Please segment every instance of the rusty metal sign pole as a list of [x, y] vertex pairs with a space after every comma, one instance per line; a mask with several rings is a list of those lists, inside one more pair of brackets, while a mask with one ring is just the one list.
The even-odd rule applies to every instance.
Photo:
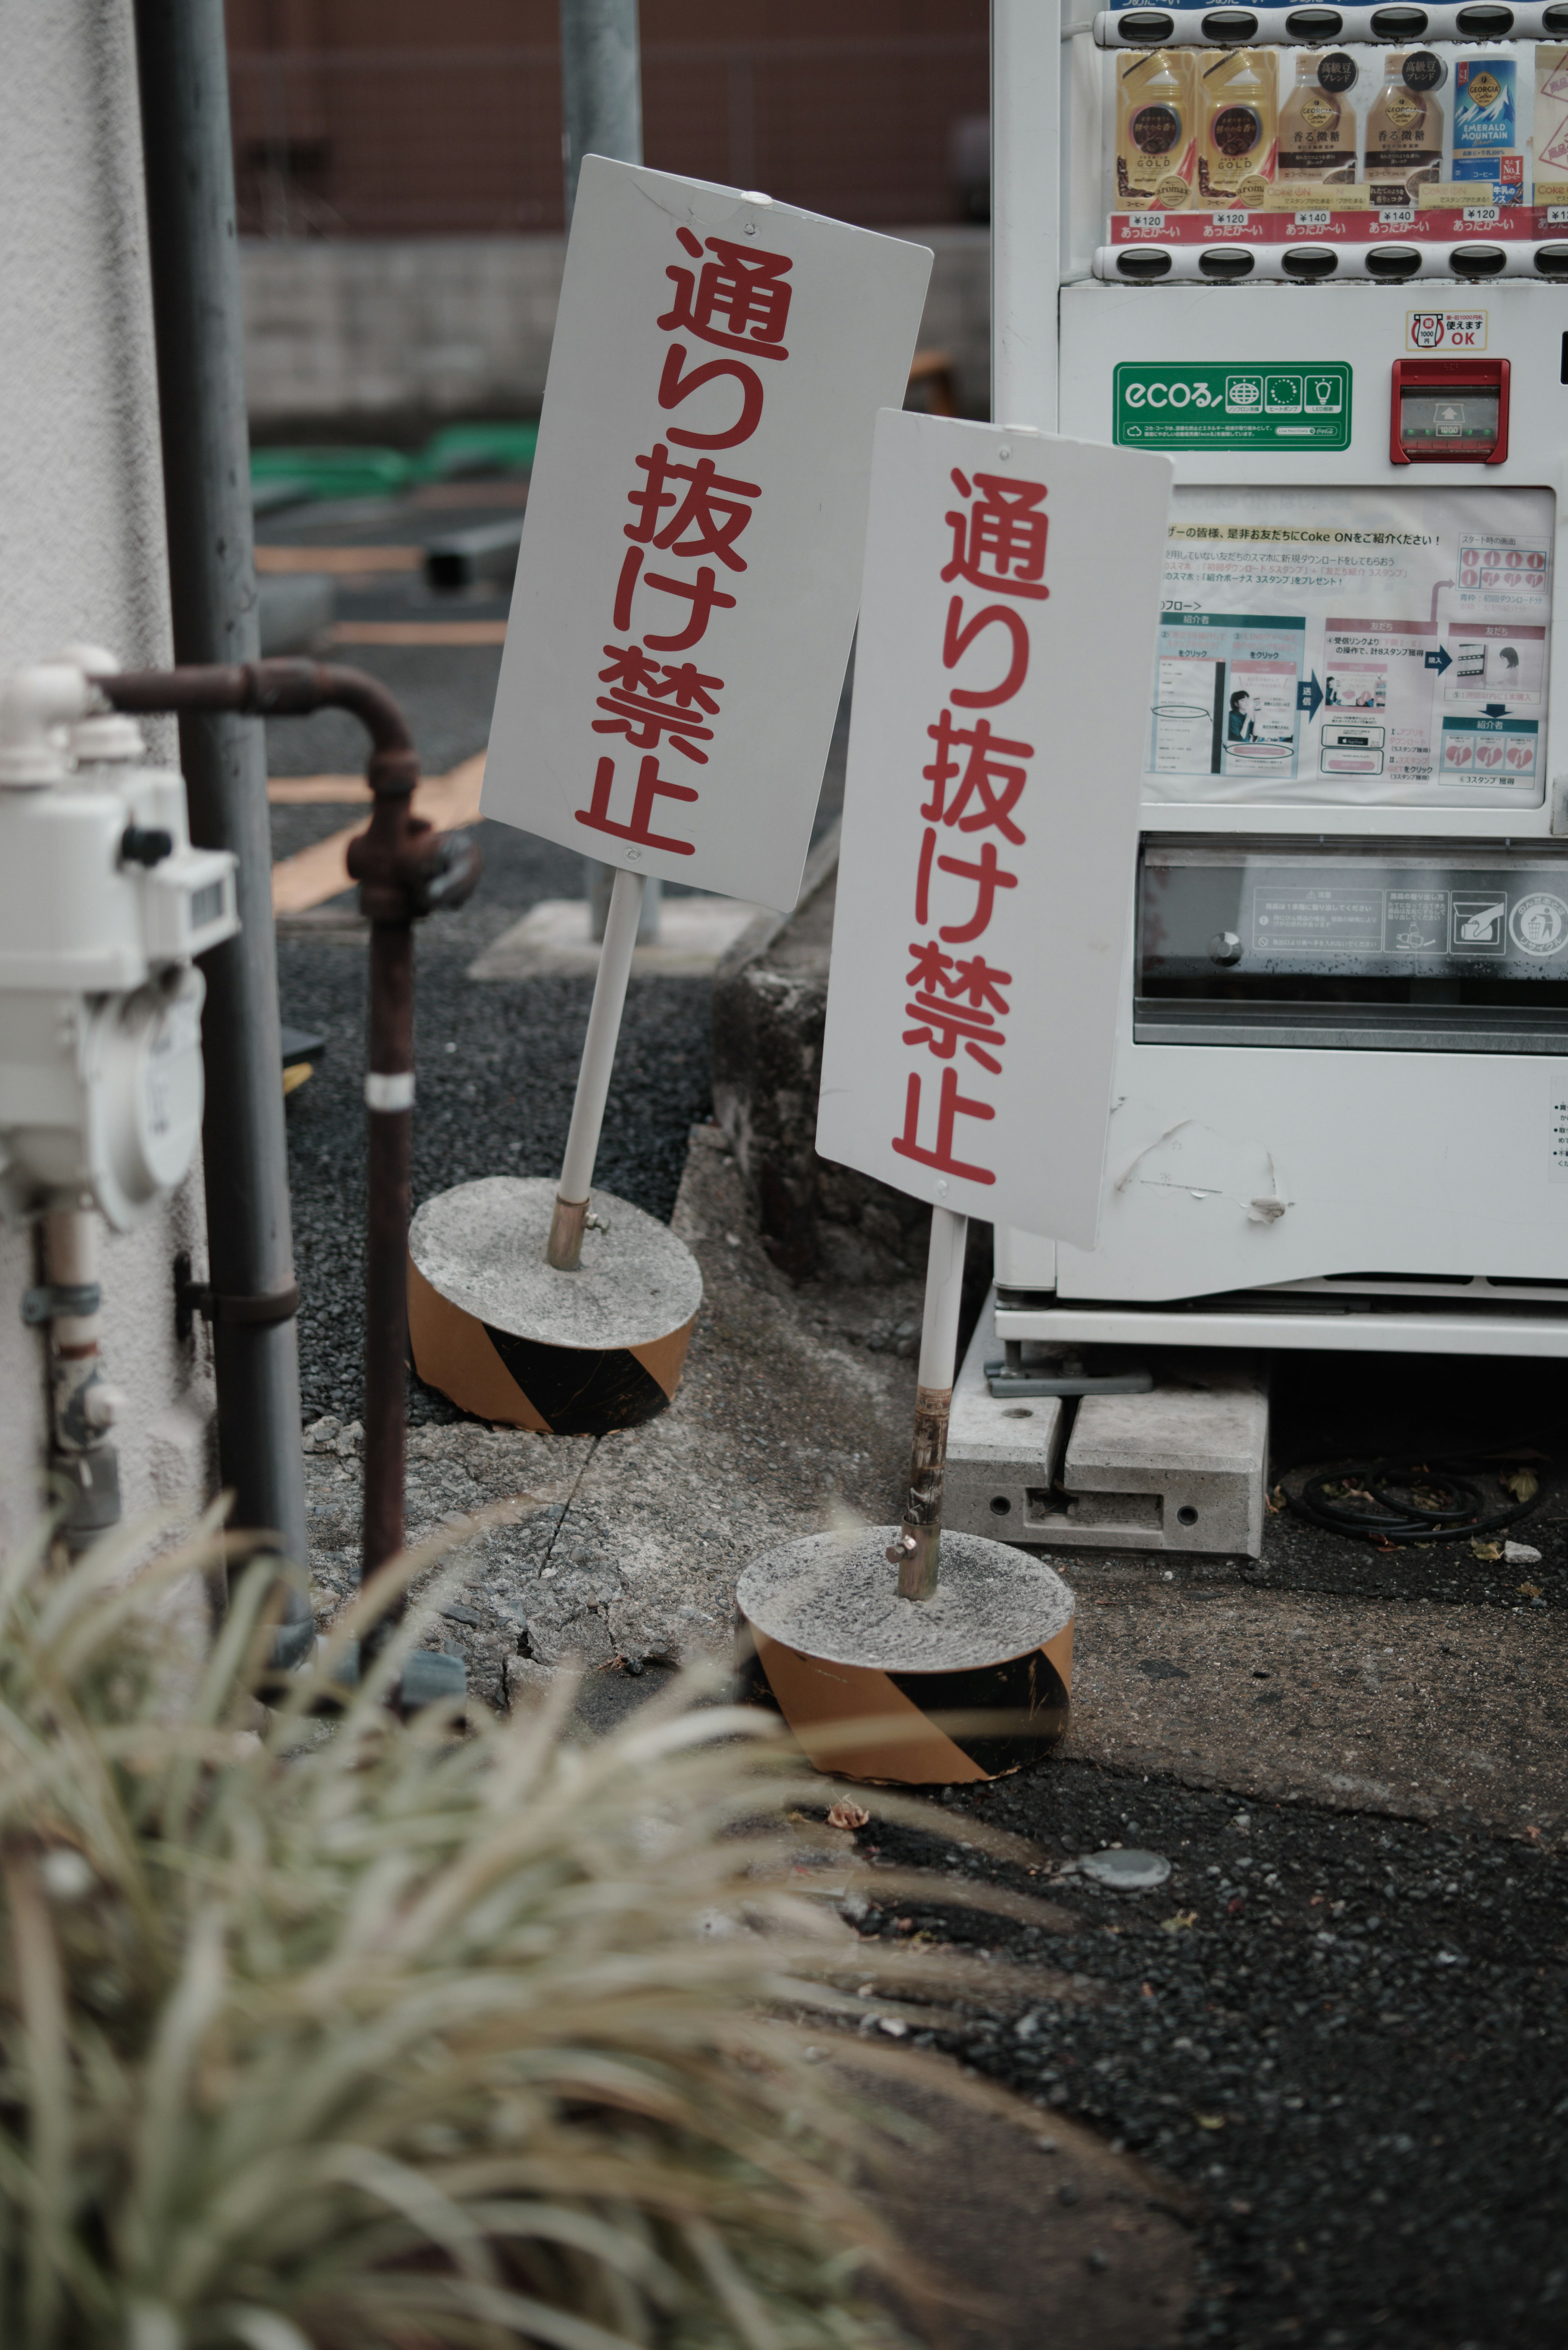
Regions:
[[968, 1218], [963, 1214], [937, 1205], [932, 1211], [919, 1354], [909, 1492], [898, 1538], [887, 1551], [888, 1561], [898, 1568], [898, 1596], [917, 1602], [931, 1599], [939, 1587], [943, 1486], [955, 1370], [965, 1262]]
[[[373, 744], [366, 773], [375, 803], [369, 826], [350, 846], [348, 861], [371, 926], [369, 1070], [364, 1083], [369, 1118], [366, 1380], [362, 1574], [366, 1578], [403, 1547], [406, 1444], [407, 1262], [413, 1097], [413, 920], [465, 900], [478, 881], [479, 852], [467, 834], [438, 835], [410, 810], [420, 768], [411, 735], [399, 705], [377, 681], [351, 668], [296, 660], [111, 674], [92, 681], [109, 706], [135, 712], [226, 712], [260, 717], [306, 714], [329, 707], [346, 709], [368, 729]], [[414, 1685], [406, 1672], [400, 1702], [413, 1701]], [[390, 1617], [369, 1646], [389, 1636]]]

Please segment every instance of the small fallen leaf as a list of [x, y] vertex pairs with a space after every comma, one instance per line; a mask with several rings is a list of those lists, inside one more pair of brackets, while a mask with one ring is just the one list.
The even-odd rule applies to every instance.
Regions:
[[1540, 1490], [1540, 1481], [1535, 1471], [1528, 1468], [1521, 1467], [1501, 1475], [1499, 1481], [1505, 1490], [1512, 1493], [1517, 1501], [1523, 1503], [1532, 1500]]
[[1480, 1560], [1490, 1562], [1496, 1561], [1501, 1556], [1503, 1545], [1500, 1541], [1472, 1536], [1470, 1546], [1473, 1555]]
[[836, 1829], [851, 1831], [867, 1825], [870, 1816], [867, 1811], [851, 1799], [844, 1798], [835, 1803], [826, 1814], [826, 1825]]
[[1195, 2112], [1191, 2116], [1199, 2128], [1211, 2131], [1222, 2129], [1225, 2126], [1225, 2118], [1221, 2116], [1205, 2115]]
[[1542, 1587], [1534, 1583], [1521, 1583], [1517, 1587], [1518, 1592], [1522, 1596], [1533, 1598], [1542, 1596]]
[[1170, 1934], [1191, 1929], [1197, 1923], [1198, 1914], [1196, 1910], [1177, 1913], [1161, 1922], [1161, 1930]]

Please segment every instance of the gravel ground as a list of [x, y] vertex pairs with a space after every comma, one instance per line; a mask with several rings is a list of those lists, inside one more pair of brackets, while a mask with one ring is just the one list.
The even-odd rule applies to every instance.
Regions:
[[[1303, 1807], [1262, 1807], [1065, 1761], [946, 1799], [950, 1807], [1023, 1833], [1041, 1846], [1039, 1875], [974, 1866], [1062, 1902], [1075, 1916], [1064, 1934], [899, 1903], [866, 1923], [871, 1932], [918, 1932], [1073, 1970], [1098, 1988], [1088, 2002], [969, 2015], [959, 2033], [921, 2036], [1037, 2101], [1081, 2119], [1201, 2193], [1204, 2280], [1185, 2339], [1230, 2345], [1400, 2345], [1400, 2350], [1554, 2350], [1568, 2334], [1568, 2081], [1562, 2056], [1568, 1968], [1568, 1866], [1532, 1846]], [[1154, 1892], [1117, 1894], [1061, 1869], [1075, 1856], [1114, 1844], [1155, 1848], [1173, 1863], [1170, 1880]], [[877, 1822], [875, 1791], [863, 1793], [873, 1817], [858, 1846], [885, 1862], [938, 1858], [936, 1846]]]
[[[593, 987], [588, 979], [546, 978], [478, 985], [464, 976], [472, 946], [454, 948], [430, 923], [420, 936], [416, 1038], [417, 1107], [413, 1132], [413, 1203], [468, 1179], [492, 1174], [554, 1175], [564, 1147]], [[289, 1102], [290, 1167], [300, 1312], [302, 1409], [306, 1425], [327, 1411], [347, 1421], [360, 1417], [364, 1240], [364, 953], [356, 944], [295, 940], [280, 941], [280, 983], [285, 1020], [327, 1035], [313, 1077]], [[703, 979], [632, 982], [597, 1169], [600, 1185], [667, 1221], [674, 1204], [691, 1124], [710, 1115], [709, 985]], [[411, 1424], [461, 1419], [454, 1407], [410, 1376]]]

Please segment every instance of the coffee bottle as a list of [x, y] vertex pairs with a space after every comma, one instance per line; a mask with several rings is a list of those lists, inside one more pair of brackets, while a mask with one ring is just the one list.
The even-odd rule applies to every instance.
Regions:
[[1418, 184], [1440, 178], [1445, 112], [1435, 93], [1447, 70], [1429, 50], [1410, 54], [1394, 53], [1386, 59], [1383, 84], [1369, 108], [1365, 130], [1365, 171], [1373, 206], [1402, 206], [1414, 203]]
[[1116, 201], [1128, 208], [1181, 209], [1190, 203], [1196, 142], [1193, 128], [1193, 59], [1189, 51], [1144, 53], [1119, 63], [1117, 85]]
[[1282, 185], [1316, 186], [1354, 182], [1357, 160], [1355, 119], [1348, 95], [1356, 76], [1355, 63], [1346, 53], [1296, 52], [1294, 87], [1280, 111], [1276, 182]]
[[1277, 142], [1277, 87], [1272, 52], [1244, 49], [1223, 54], [1201, 73], [1202, 120], [1199, 153], [1199, 198], [1213, 205], [1262, 204], [1274, 175]]

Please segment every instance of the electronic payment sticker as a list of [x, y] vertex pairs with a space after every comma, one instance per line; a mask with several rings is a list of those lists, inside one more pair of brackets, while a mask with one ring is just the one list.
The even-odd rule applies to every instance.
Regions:
[[1147, 693], [1158, 619], [1172, 466], [1168, 458], [1012, 429], [886, 411], [877, 421], [816, 1139], [818, 1151], [924, 1201], [1093, 1245], [1098, 1212], [1119, 993], [1130, 922]]

